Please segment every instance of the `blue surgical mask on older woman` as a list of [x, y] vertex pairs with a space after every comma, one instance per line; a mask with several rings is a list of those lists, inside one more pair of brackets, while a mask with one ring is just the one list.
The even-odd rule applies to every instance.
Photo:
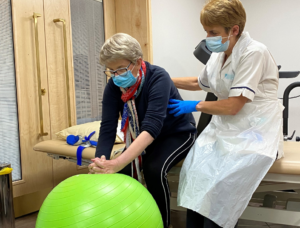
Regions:
[[[215, 36], [217, 37], [207, 37], [206, 40], [206, 45], [209, 50], [217, 53], [226, 51], [228, 49], [230, 42], [229, 38], [231, 37], [230, 32], [228, 37]], [[228, 38], [228, 40], [223, 44], [222, 42], [223, 38]]]
[[[137, 79], [138, 78], [134, 77], [131, 70], [127, 70], [127, 72], [125, 72], [122, 74], [112, 77], [112, 79], [115, 85], [119, 87], [126, 88], [130, 87], [136, 83]], [[135, 66], [134, 66], [132, 70], [133, 70]]]

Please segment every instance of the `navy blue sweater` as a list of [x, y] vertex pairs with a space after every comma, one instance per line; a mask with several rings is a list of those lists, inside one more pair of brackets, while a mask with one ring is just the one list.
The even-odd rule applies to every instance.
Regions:
[[[185, 132], [196, 133], [195, 122], [192, 114], [185, 114], [175, 117], [168, 113], [167, 104], [168, 106], [169, 99], [176, 99], [183, 100], [169, 75], [164, 69], [146, 62], [146, 72], [145, 81], [141, 92], [136, 99], [136, 107], [138, 115], [140, 130], [140, 132], [146, 131], [155, 139], [178, 133]], [[117, 125], [118, 125], [119, 113], [123, 112], [124, 103], [121, 99], [122, 94], [119, 87], [115, 86], [111, 78], [105, 88], [102, 105], [102, 120], [96, 153], [96, 158], [104, 154], [108, 160], [110, 157], [111, 151], [115, 141]]]

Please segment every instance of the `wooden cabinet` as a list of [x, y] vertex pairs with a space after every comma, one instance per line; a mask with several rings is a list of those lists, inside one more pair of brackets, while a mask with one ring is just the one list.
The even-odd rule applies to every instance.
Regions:
[[[15, 66], [18, 108], [19, 132], [22, 173], [22, 180], [14, 182], [13, 191], [16, 217], [37, 210], [43, 200], [53, 187], [53, 163], [52, 159], [33, 151], [33, 146], [41, 140], [47, 140], [51, 139], [50, 119], [49, 107], [47, 67], [46, 50], [46, 44], [43, 11], [44, 8], [43, 1], [13, 0], [12, 5], [13, 31], [14, 37]], [[38, 95], [38, 86], [37, 61], [40, 65], [41, 88], [46, 88], [46, 95], [42, 96], [42, 111], [44, 132], [48, 132], [48, 136], [40, 136], [40, 107]], [[37, 20], [37, 25], [39, 40], [39, 59], [36, 58], [35, 33], [35, 26], [33, 16], [34, 12], [42, 14]]]
[[[53, 160], [45, 155], [36, 152], [32, 149], [35, 144], [42, 140], [46, 140], [55, 138], [55, 133], [71, 125], [76, 125], [76, 116], [72, 48], [70, 6], [70, 0], [13, 0], [12, 5], [14, 36], [16, 79], [18, 99], [19, 119], [20, 146], [22, 165], [22, 180], [14, 183], [14, 198], [16, 216], [18, 216], [38, 210], [47, 194], [62, 180], [72, 175], [79, 173], [86, 173], [88, 169], [78, 169], [76, 165], [65, 161], [61, 161]], [[39, 74], [41, 79], [41, 89], [44, 89], [45, 93], [42, 97], [42, 113], [44, 132], [48, 134], [45, 137], [40, 135], [41, 116], [39, 112], [40, 107], [38, 90]], [[37, 19], [37, 28], [35, 25], [34, 13], [41, 15]], [[53, 19], [61, 19], [61, 21], [55, 23]], [[69, 81], [66, 82], [66, 75], [69, 74]], [[68, 95], [70, 98], [70, 106], [68, 103]], [[69, 91], [67, 91], [67, 83], [69, 84]], [[64, 35], [64, 25], [66, 30]], [[68, 67], [66, 71], [66, 63]], [[38, 69], [39, 64], [40, 74]]]
[[[55, 133], [76, 123], [76, 109], [72, 44], [72, 34], [70, 0], [12, 0], [12, 8], [15, 62], [18, 107], [22, 180], [13, 182], [15, 213], [17, 217], [38, 210], [48, 193], [61, 181], [73, 175], [81, 173], [87, 173], [87, 168], [77, 166], [67, 161], [59, 160], [54, 160], [44, 154], [33, 151], [33, 146], [43, 140], [56, 139]], [[144, 53], [144, 60], [152, 62], [152, 48], [150, 10], [150, 0], [103, 0], [105, 36], [107, 38], [116, 33], [121, 32], [130, 34], [140, 42]], [[39, 100], [39, 74], [40, 76], [40, 84], [43, 94]], [[37, 23], [35, 27], [34, 12], [41, 16], [36, 18]], [[41, 125], [46, 134], [41, 136]], [[66, 79], [67, 73], [69, 77], [68, 83]], [[69, 91], [67, 91], [67, 82], [69, 86]], [[67, 104], [69, 96], [70, 105]], [[62, 19], [55, 22], [54, 19]], [[64, 24], [66, 29], [64, 35]]]
[[[73, 65], [71, 21], [70, 0], [44, 0], [44, 10], [46, 42], [46, 46], [47, 52], [46, 52], [48, 76], [49, 104], [51, 139], [56, 139], [55, 133], [72, 125], [76, 125], [76, 110], [75, 93], [74, 78]], [[88, 172], [87, 168], [77, 167], [77, 165], [64, 160], [53, 160], [53, 185], [55, 186], [65, 179], [73, 175]], [[67, 73], [69, 76], [69, 91], [67, 91], [67, 85], [66, 81]], [[61, 19], [65, 22], [53, 22], [54, 19]], [[68, 96], [70, 96], [70, 109], [69, 111]], [[66, 30], [66, 37], [64, 37], [64, 25]], [[67, 53], [65, 53], [65, 41], [66, 43]], [[65, 70], [67, 60], [68, 70]], [[69, 124], [69, 113], [71, 119]]]

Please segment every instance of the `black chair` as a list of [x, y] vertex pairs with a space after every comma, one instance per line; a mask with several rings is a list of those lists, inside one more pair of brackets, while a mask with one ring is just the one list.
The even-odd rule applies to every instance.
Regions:
[[[206, 127], [210, 122], [212, 117], [212, 115], [204, 113], [201, 113], [197, 127], [197, 135], [198, 137], [201, 133]], [[218, 98], [212, 93], [207, 93], [207, 95], [205, 101], [216, 101]]]

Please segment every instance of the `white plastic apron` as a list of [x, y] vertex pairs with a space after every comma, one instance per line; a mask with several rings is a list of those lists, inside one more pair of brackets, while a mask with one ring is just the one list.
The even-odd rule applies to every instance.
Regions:
[[[282, 105], [278, 100], [255, 99], [250, 103], [246, 103], [239, 113], [233, 116], [225, 115], [214, 115], [210, 123], [201, 134], [196, 141], [185, 160], [181, 171], [180, 178], [178, 200], [178, 205], [195, 211], [215, 222], [220, 226], [226, 228], [233, 228], [239, 218], [247, 206], [252, 195], [272, 165], [276, 157], [280, 139], [282, 132], [281, 128], [282, 124]], [[231, 85], [215, 74], [208, 75], [210, 88], [220, 99], [227, 99]], [[237, 52], [232, 57], [232, 61], [229, 74], [235, 73], [233, 69], [239, 57]], [[247, 45], [250, 40], [245, 39], [244, 43], [239, 45]], [[221, 66], [216, 66], [219, 70]]]

